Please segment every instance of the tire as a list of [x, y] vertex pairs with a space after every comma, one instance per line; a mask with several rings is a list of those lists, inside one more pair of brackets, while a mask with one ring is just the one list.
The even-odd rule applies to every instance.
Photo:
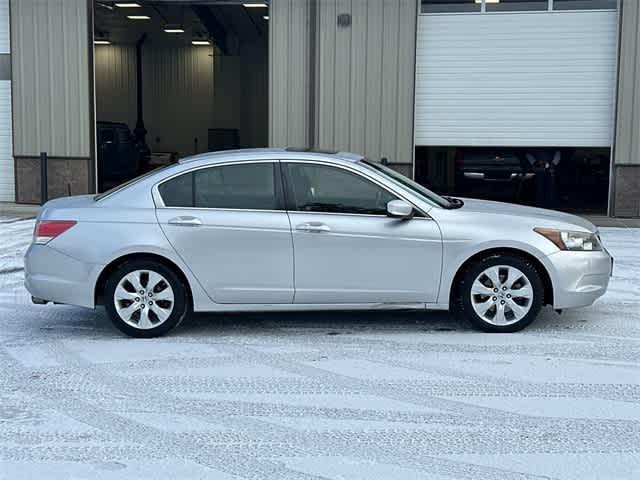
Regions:
[[544, 286], [539, 272], [529, 260], [516, 254], [500, 253], [487, 256], [469, 265], [462, 274], [461, 282], [457, 288], [454, 303], [454, 314], [470, 322], [473, 328], [486, 332], [508, 333], [522, 330], [534, 321], [543, 306]]
[[129, 336], [140, 338], [149, 338], [161, 336], [179, 325], [189, 312], [187, 288], [177, 274], [171, 269], [161, 263], [150, 260], [132, 260], [124, 263], [109, 276], [105, 284], [104, 301], [105, 307], [115, 327]]

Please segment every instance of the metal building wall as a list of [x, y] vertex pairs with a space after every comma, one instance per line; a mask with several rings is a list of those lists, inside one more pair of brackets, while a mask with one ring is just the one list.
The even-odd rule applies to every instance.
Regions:
[[[146, 140], [152, 151], [177, 151], [181, 157], [194, 154], [194, 139], [198, 138], [198, 152], [206, 151], [208, 132], [213, 116], [213, 67], [212, 48], [145, 43], [142, 54], [144, 122], [148, 132]], [[97, 45], [95, 52], [96, 117], [98, 121], [124, 122], [133, 130], [137, 120], [136, 68], [136, 47], [132, 45]]]
[[94, 190], [93, 165], [92, 77], [90, 71], [89, 25], [91, 12], [88, 0], [11, 0], [11, 29], [13, 89], [14, 153], [16, 173], [16, 201], [36, 204], [40, 199], [40, 180], [38, 155], [46, 151], [50, 157], [49, 172], [49, 198], [90, 192]]
[[[413, 134], [416, 24], [417, 16], [417, 0], [322, 0], [318, 2], [317, 69], [316, 94], [317, 110], [317, 146], [362, 153], [373, 159], [388, 158], [389, 162], [404, 173], [410, 173], [414, 155]], [[351, 25], [338, 26], [338, 15], [351, 15]]]
[[[272, 0], [270, 18], [270, 142], [272, 146], [303, 145], [362, 153], [374, 159], [385, 157], [402, 172], [411, 173], [413, 157], [413, 123], [417, 0]], [[338, 26], [338, 15], [349, 15], [350, 25]]]
[[309, 135], [310, 123], [310, 67], [309, 63], [313, 57], [310, 51], [310, 40], [312, 4], [316, 0], [272, 0], [270, 7], [269, 50], [269, 145], [274, 146], [307, 146], [312, 142]]
[[12, 152], [12, 124], [11, 101], [11, 67], [10, 44], [9, 0], [0, 0], [0, 202], [13, 202], [15, 198], [14, 163]]
[[[136, 48], [132, 45], [114, 45], [96, 45], [94, 50], [95, 70], [96, 121], [105, 121], [124, 122], [133, 130], [137, 117], [136, 82]], [[143, 91], [143, 98], [148, 98]]]
[[621, 4], [620, 54], [619, 61], [616, 130], [614, 152], [615, 164], [613, 168], [614, 183], [612, 203], [612, 213], [616, 216], [640, 216], [640, 32], [640, 3], [636, 0], [623, 0]]

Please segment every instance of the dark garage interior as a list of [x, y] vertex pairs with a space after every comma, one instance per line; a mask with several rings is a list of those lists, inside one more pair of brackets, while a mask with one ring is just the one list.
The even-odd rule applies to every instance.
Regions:
[[465, 147], [434, 146], [430, 147], [416, 147], [416, 180], [439, 193], [517, 203], [578, 213], [606, 214], [609, 189], [610, 147]]
[[134, 2], [94, 1], [94, 44], [96, 111], [96, 147], [98, 155], [98, 188], [102, 191], [154, 168], [193, 154], [216, 150], [266, 146], [268, 141], [268, 46], [269, 10], [267, 4], [220, 1], [201, 2], [140, 1]]

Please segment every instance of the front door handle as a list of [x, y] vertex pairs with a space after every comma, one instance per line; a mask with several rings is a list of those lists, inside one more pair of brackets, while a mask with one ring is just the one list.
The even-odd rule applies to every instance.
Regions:
[[330, 232], [330, 227], [324, 223], [318, 222], [309, 222], [307, 223], [300, 224], [295, 227], [296, 231], [309, 232]]
[[171, 225], [181, 226], [196, 227], [202, 225], [202, 221], [199, 218], [191, 216], [180, 216], [172, 218], [167, 223]]

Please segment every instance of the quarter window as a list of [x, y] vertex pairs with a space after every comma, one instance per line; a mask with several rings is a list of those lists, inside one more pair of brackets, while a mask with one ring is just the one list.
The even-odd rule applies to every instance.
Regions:
[[275, 178], [276, 172], [273, 163], [250, 163], [246, 164], [225, 165], [201, 169], [181, 175], [161, 184], [158, 189], [163, 201], [167, 207], [186, 207], [232, 209], [272, 210], [278, 209]]
[[322, 165], [298, 163], [284, 163], [285, 167], [288, 173], [288, 181], [293, 198], [291, 199], [295, 210], [307, 212], [315, 212], [386, 215], [386, 206], [388, 202], [397, 198], [386, 190], [359, 175], [340, 168]]

